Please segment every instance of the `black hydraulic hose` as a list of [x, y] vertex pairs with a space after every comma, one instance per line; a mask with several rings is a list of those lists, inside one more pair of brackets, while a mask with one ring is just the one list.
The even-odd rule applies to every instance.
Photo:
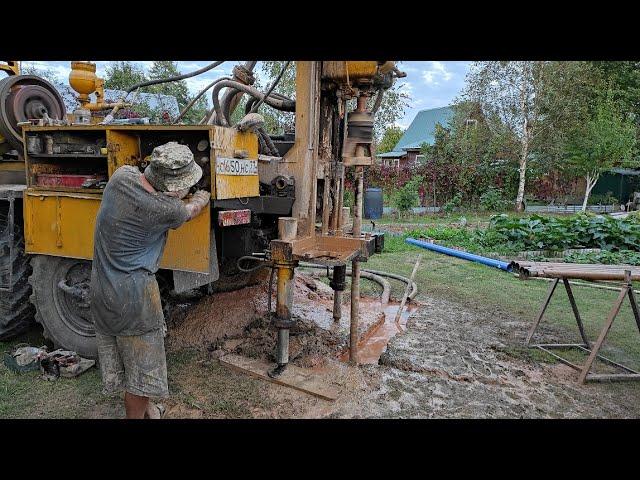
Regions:
[[189, 73], [167, 78], [161, 79], [156, 79], [138, 83], [129, 88], [126, 92], [128, 94], [137, 89], [140, 88], [153, 85], [178, 81], [189, 78], [193, 77], [206, 72], [224, 63], [224, 61], [218, 61], [210, 64], [198, 70]]
[[[192, 77], [206, 72], [224, 63], [224, 61], [216, 61], [198, 70], [189, 73], [162, 79], [156, 79], [138, 83], [129, 88], [119, 102], [124, 102], [129, 93], [139, 88], [159, 84], [178, 81]], [[113, 117], [117, 112], [119, 108], [117, 104], [108, 115], [106, 118]]]
[[287, 61], [276, 78], [273, 83], [268, 89], [263, 98], [258, 100], [258, 102], [254, 105], [250, 111], [250, 113], [256, 112], [260, 105], [263, 103], [264, 99], [269, 97], [273, 91], [280, 81], [283, 75], [291, 62]]
[[[251, 111], [256, 102], [260, 101], [259, 100], [258, 98], [252, 97], [247, 102], [245, 106], [245, 114], [249, 114]], [[268, 96], [276, 99], [280, 99], [286, 101], [292, 102], [295, 101], [281, 94], [276, 92], [273, 92]]]
[[177, 118], [172, 122], [175, 124], [183, 118], [184, 116], [203, 95], [212, 87], [217, 83], [223, 80], [230, 80], [232, 77], [220, 77], [209, 84], [196, 95], [182, 111]]
[[286, 101], [265, 96], [262, 92], [250, 86], [237, 82], [228, 80], [217, 83], [213, 88], [212, 97], [217, 123], [223, 126], [230, 126], [226, 118], [224, 118], [218, 97], [219, 91], [223, 88], [228, 87], [232, 87], [237, 89], [254, 97], [261, 98], [270, 106], [279, 110], [294, 112], [295, 110], [295, 101]]
[[265, 153], [268, 155], [275, 156], [279, 156], [279, 152], [269, 135], [263, 127], [258, 128], [259, 135], [263, 138], [269, 152]]
[[[222, 107], [223, 112], [228, 123], [230, 123], [231, 113], [231, 105], [235, 100], [238, 96], [238, 103], [242, 96], [241, 92], [238, 90], [233, 88], [229, 88], [225, 93], [222, 98], [220, 102]], [[254, 69], [258, 61], [247, 61], [244, 65], [236, 67], [241, 71], [243, 69], [247, 72], [252, 75]], [[234, 76], [233, 80], [238, 82], [239, 78], [234, 68]]]

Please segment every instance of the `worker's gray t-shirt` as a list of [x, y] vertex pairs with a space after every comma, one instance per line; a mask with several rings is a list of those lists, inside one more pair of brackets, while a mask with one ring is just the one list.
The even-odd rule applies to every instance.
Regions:
[[94, 253], [91, 278], [91, 309], [96, 331], [104, 335], [124, 336], [140, 335], [161, 327], [164, 321], [158, 286], [155, 276], [166, 242], [168, 230], [177, 228], [188, 220], [188, 212], [183, 202], [175, 197], [170, 197], [160, 192], [150, 193], [143, 187], [138, 168], [131, 166], [122, 166], [114, 172], [105, 188], [96, 220], [94, 236]]

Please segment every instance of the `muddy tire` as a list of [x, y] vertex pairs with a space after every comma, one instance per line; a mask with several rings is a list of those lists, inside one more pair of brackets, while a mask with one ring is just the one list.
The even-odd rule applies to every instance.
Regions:
[[[97, 358], [97, 350], [94, 327], [88, 300], [91, 266], [90, 261], [69, 258], [38, 255], [32, 258], [32, 274], [29, 280], [33, 290], [31, 301], [35, 306], [36, 311], [35, 320], [43, 326], [45, 337], [52, 341], [56, 347], [75, 351], [80, 355], [87, 358]], [[60, 287], [60, 282], [64, 282], [65, 289]]]
[[[27, 280], [31, 272], [29, 257], [25, 256], [24, 246], [24, 237], [20, 218], [15, 220], [13, 231], [13, 248], [9, 245], [10, 235], [8, 228], [8, 219], [6, 211], [0, 207], [0, 277], [1, 283], [5, 283], [10, 269], [12, 269], [12, 274], [10, 284], [12, 291], [0, 291], [0, 340], [10, 338], [26, 330], [33, 324], [34, 314], [34, 308], [29, 299], [31, 294], [31, 287]], [[8, 255], [11, 250], [13, 255]]]

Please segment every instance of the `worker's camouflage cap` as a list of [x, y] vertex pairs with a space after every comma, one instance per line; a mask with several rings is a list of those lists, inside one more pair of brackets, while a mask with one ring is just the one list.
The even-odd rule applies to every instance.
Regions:
[[177, 142], [168, 142], [168, 143], [155, 147], [152, 153], [150, 162], [144, 172], [145, 176], [154, 188], [161, 191], [173, 192], [189, 188], [196, 184], [202, 176], [202, 169], [194, 160], [194, 156], [190, 149], [185, 145], [178, 144]]

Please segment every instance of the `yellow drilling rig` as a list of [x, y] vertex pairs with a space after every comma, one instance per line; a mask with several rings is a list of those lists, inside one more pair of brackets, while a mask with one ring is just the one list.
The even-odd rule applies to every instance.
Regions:
[[[7, 338], [28, 327], [33, 318], [43, 326], [45, 335], [55, 344], [88, 357], [97, 356], [89, 302], [89, 283], [95, 218], [104, 186], [113, 172], [123, 164], [144, 168], [154, 147], [172, 140], [188, 146], [205, 173], [197, 187], [211, 192], [209, 211], [169, 234], [158, 277], [161, 287], [178, 292], [196, 288], [229, 289], [247, 285], [255, 276], [246, 265], [264, 260], [277, 272], [276, 307], [273, 324], [278, 331], [277, 371], [288, 363], [288, 333], [295, 320], [291, 315], [294, 272], [299, 260], [333, 267], [332, 285], [336, 294], [334, 317], [340, 317], [340, 304], [347, 264], [352, 263], [352, 346], [357, 332], [360, 263], [380, 248], [382, 237], [362, 233], [363, 169], [374, 161], [372, 137], [374, 116], [386, 91], [401, 74], [394, 62], [364, 61], [305, 61], [284, 63], [284, 68], [295, 68], [295, 100], [276, 92], [277, 80], [264, 92], [253, 87], [255, 61], [235, 65], [232, 76], [216, 79], [202, 93], [210, 90], [214, 106], [199, 124], [151, 124], [142, 119], [118, 118], [123, 108], [131, 104], [130, 94], [154, 83], [175, 81], [208, 71], [223, 62], [215, 62], [191, 74], [133, 85], [118, 101], [106, 102], [103, 80], [97, 77], [95, 63], [73, 62], [68, 84], [77, 92], [77, 109], [68, 113], [58, 91], [48, 81], [32, 75], [20, 75], [18, 61], [0, 65], [8, 75], [0, 81], [0, 338]], [[268, 135], [257, 109], [261, 106], [295, 114], [295, 130], [281, 135]], [[352, 227], [347, 229], [344, 202], [345, 174], [353, 168], [355, 200]], [[231, 119], [243, 96], [248, 97], [243, 118], [233, 125]], [[354, 348], [351, 360], [357, 361]]]

